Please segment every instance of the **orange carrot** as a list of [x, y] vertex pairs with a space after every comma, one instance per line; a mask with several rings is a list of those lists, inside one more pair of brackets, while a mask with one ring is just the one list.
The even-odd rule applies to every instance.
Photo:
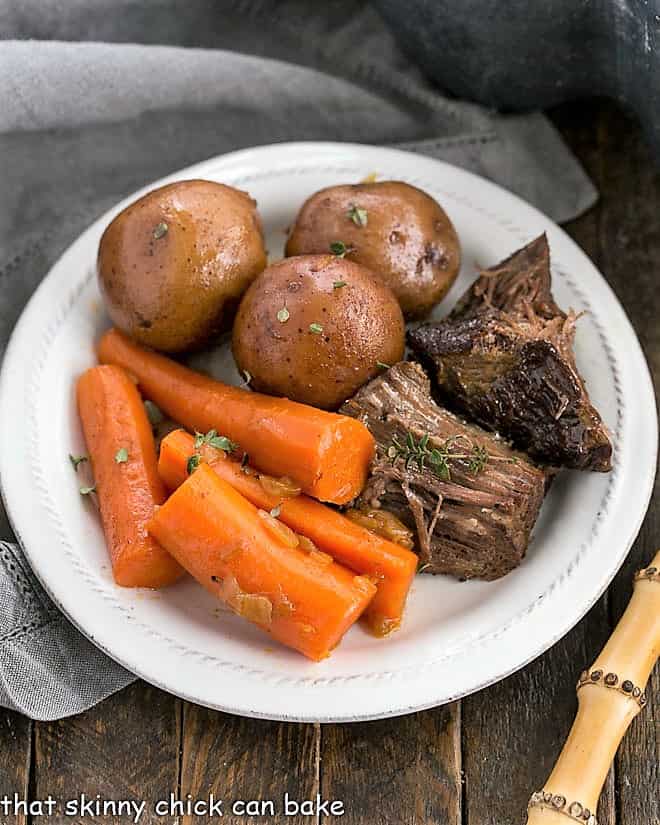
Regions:
[[128, 587], [163, 587], [179, 579], [184, 572], [177, 562], [148, 535], [147, 524], [153, 515], [155, 505], [160, 505], [166, 499], [166, 490], [158, 474], [156, 451], [151, 427], [139, 393], [123, 369], [113, 366], [97, 366], [86, 371], [78, 380], [77, 389], [78, 407], [96, 486], [102, 521], [115, 580], [120, 585]]
[[203, 462], [156, 513], [149, 526], [150, 533], [206, 588], [225, 602], [237, 613], [267, 631], [276, 639], [315, 660], [326, 658], [371, 601], [376, 587], [367, 577], [359, 576], [337, 564], [328, 556], [317, 551], [310, 553], [300, 548], [296, 534], [264, 510], [258, 509]]
[[252, 462], [263, 471], [278, 476], [290, 476], [307, 493], [322, 500], [338, 504], [347, 503], [359, 493], [364, 485], [374, 449], [373, 437], [362, 423], [349, 417], [327, 412], [282, 398], [275, 398], [227, 385], [191, 370], [157, 353], [144, 349], [116, 330], [111, 330], [102, 337], [98, 347], [101, 362], [117, 364], [135, 376], [144, 394], [177, 422], [189, 429], [204, 432], [214, 429], [221, 432], [249, 453]]
[[[372, 630], [379, 635], [385, 635], [399, 626], [407, 595], [417, 568], [418, 558], [414, 553], [365, 529], [334, 510], [304, 495], [285, 497], [273, 492], [275, 485], [247, 468], [242, 468], [238, 462], [224, 458], [224, 453], [211, 447], [203, 447], [201, 461], [207, 461], [216, 473], [256, 506], [269, 511], [279, 506], [278, 518], [292, 529], [310, 539], [317, 547], [356, 572], [374, 578], [378, 592], [364, 614]], [[189, 457], [195, 452], [194, 438], [183, 430], [175, 430], [167, 435], [161, 444], [158, 467], [160, 475], [168, 488], [175, 489], [187, 479], [187, 465]]]

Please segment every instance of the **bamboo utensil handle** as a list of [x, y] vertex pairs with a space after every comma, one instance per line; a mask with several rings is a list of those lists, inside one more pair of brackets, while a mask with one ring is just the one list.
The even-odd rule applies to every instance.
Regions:
[[528, 807], [528, 825], [570, 825], [571, 820], [587, 825], [597, 825], [596, 812], [598, 799], [616, 751], [631, 721], [647, 703], [646, 684], [660, 653], [660, 550], [650, 566], [636, 573], [631, 601], [609, 640], [590, 669], [582, 673], [577, 686], [578, 710], [568, 738], [553, 770], [543, 788], [532, 795]]

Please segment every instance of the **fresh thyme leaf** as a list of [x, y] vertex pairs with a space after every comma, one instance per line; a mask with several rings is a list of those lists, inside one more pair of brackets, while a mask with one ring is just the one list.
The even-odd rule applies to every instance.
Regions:
[[69, 453], [69, 459], [73, 467], [74, 471], [77, 471], [78, 467], [80, 464], [88, 461], [88, 455], [83, 455], [75, 456]]
[[80, 494], [84, 496], [91, 494], [96, 492], [96, 486], [95, 484], [91, 486], [81, 486], [79, 489]]
[[437, 460], [429, 462], [434, 466], [434, 471], [442, 480], [451, 480], [451, 474], [449, 465], [446, 457], [445, 457], [440, 454], [432, 455]]
[[363, 227], [367, 225], [368, 219], [367, 210], [358, 206], [354, 205], [350, 207], [346, 216], [358, 226]]
[[331, 253], [338, 257], [343, 258], [349, 250], [345, 243], [341, 241], [335, 241], [329, 244], [329, 248]]
[[458, 461], [468, 462], [468, 471], [473, 474], [477, 474], [482, 471], [488, 462], [490, 457], [485, 447], [473, 444], [467, 437], [458, 436], [450, 437], [438, 446], [429, 447], [430, 433], [423, 434], [416, 443], [412, 432], [407, 432], [404, 445], [395, 435], [385, 453], [393, 464], [399, 459], [403, 459], [406, 470], [414, 466], [423, 471], [428, 465], [436, 475], [445, 480], [451, 480], [451, 470], [450, 463]]
[[190, 476], [198, 467], [200, 463], [201, 457], [199, 454], [195, 453], [188, 458], [187, 465], [187, 472]]
[[285, 306], [278, 311], [276, 316], [278, 321], [281, 323], [284, 323], [289, 320], [290, 315], [289, 311]]
[[162, 412], [155, 403], [149, 400], [145, 400], [144, 404], [148, 419], [153, 427], [155, 427], [162, 423], [164, 416]]
[[475, 445], [473, 448], [473, 454], [469, 466], [470, 472], [476, 475], [483, 470], [488, 461], [488, 453], [484, 446]]
[[380, 361], [377, 361], [376, 364], [379, 368], [386, 369], [388, 369], [392, 366], [390, 365]]
[[343, 281], [339, 280], [341, 281], [335, 281], [333, 284], [333, 289], [338, 289], [342, 288], [347, 285], [347, 282]]
[[221, 450], [225, 452], [230, 453], [237, 449], [239, 445], [225, 436], [214, 436], [213, 438], [209, 439], [208, 444], [216, 449]]
[[128, 459], [128, 452], [126, 448], [120, 448], [116, 453], [114, 459], [117, 464], [125, 463]]
[[211, 429], [205, 435], [196, 431], [194, 445], [196, 450], [199, 450], [202, 446], [207, 445], [226, 452], [232, 452], [240, 446], [225, 436], [218, 435], [216, 429]]
[[270, 515], [275, 518], [279, 518], [281, 511], [281, 507], [282, 506], [278, 505], [277, 506], [271, 509], [270, 511]]
[[169, 228], [167, 223], [161, 220], [154, 229], [153, 234], [154, 239], [159, 240], [167, 234]]
[[312, 334], [319, 335], [323, 333], [323, 326], [317, 323], [313, 323], [309, 325], [309, 330]]

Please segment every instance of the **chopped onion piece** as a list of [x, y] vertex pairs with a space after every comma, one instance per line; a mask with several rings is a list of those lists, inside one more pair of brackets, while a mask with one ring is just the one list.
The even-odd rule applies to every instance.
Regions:
[[300, 623], [299, 626], [301, 631], [305, 634], [312, 634], [316, 633], [316, 628], [312, 625], [304, 623]]
[[359, 509], [350, 509], [344, 512], [345, 516], [355, 523], [372, 532], [407, 549], [414, 549], [413, 532], [393, 514], [386, 510], [370, 508]]
[[280, 618], [285, 618], [291, 616], [295, 611], [295, 606], [282, 591], [279, 597], [274, 603], [273, 608], [274, 615]]
[[309, 554], [312, 559], [321, 564], [325, 566], [331, 564], [333, 561], [333, 557], [330, 555], [322, 551], [317, 549], [313, 549]]
[[369, 622], [369, 627], [374, 636], [380, 637], [384, 637], [397, 630], [400, 626], [400, 620], [388, 618], [382, 618], [377, 621], [373, 620]]
[[307, 553], [311, 553], [318, 550], [317, 546], [316, 546], [312, 540], [305, 536], [298, 534], [299, 544], [300, 549]]
[[293, 481], [289, 478], [285, 476], [278, 478], [264, 474], [260, 474], [258, 478], [261, 485], [265, 492], [280, 499], [284, 499], [296, 497], [301, 494], [301, 488]]
[[235, 577], [229, 576], [222, 583], [221, 592], [223, 597], [234, 612], [246, 619], [267, 629], [272, 625], [273, 607], [272, 603], [266, 595], [254, 594], [243, 591]]
[[298, 535], [285, 524], [264, 510], [258, 509], [258, 515], [263, 521], [266, 528], [276, 539], [286, 546], [291, 547], [297, 547], [299, 543]]
[[202, 461], [211, 465], [216, 462], [227, 459], [227, 454], [222, 450], [215, 448], [208, 444], [203, 444], [197, 451], [200, 456]]
[[353, 580], [355, 585], [359, 588], [367, 592], [372, 592], [374, 584], [372, 577], [359, 575], [355, 576]]
[[244, 618], [265, 628], [269, 628], [272, 623], [273, 606], [269, 598], [263, 595], [243, 593], [241, 596], [237, 597], [235, 605], [237, 613]]

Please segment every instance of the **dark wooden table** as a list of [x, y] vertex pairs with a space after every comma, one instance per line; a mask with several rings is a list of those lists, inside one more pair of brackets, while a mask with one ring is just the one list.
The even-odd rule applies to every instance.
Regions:
[[[530, 791], [541, 787], [566, 736], [576, 708], [574, 685], [580, 670], [596, 656], [628, 601], [633, 571], [647, 562], [660, 542], [660, 497], [657, 492], [634, 548], [608, 592], [570, 634], [534, 663], [497, 685], [452, 705], [396, 719], [352, 725], [283, 724], [243, 719], [193, 706], [140, 681], [85, 714], [56, 723], [33, 723], [19, 715], [0, 711], [0, 792], [42, 799], [50, 793], [61, 800], [85, 794], [112, 799], [144, 798], [149, 804], [169, 796], [206, 798], [211, 791], [223, 799], [281, 799], [286, 791], [295, 799], [314, 799], [316, 794], [345, 803], [344, 825], [363, 823], [474, 825], [521, 825]], [[564, 106], [550, 114], [602, 193], [598, 206], [566, 228], [601, 269], [625, 307], [639, 335], [651, 367], [657, 392], [660, 374], [660, 176], [635, 124], [608, 103], [597, 102]], [[660, 673], [656, 670], [649, 689], [650, 703], [632, 725], [609, 776], [598, 814], [601, 825], [657, 825], [660, 821]], [[225, 814], [223, 822], [288, 822], [294, 825], [330, 820], [334, 816], [236, 817]], [[148, 808], [139, 822], [208, 822], [208, 817], [157, 818]], [[26, 822], [26, 817], [2, 818], [0, 823]], [[80, 821], [56, 816], [48, 822]]]

